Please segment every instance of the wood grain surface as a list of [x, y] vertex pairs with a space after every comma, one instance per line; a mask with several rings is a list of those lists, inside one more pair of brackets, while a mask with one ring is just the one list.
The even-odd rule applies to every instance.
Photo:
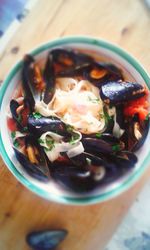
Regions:
[[[39, 44], [55, 38], [67, 35], [90, 35], [106, 39], [119, 45], [127, 50], [139, 60], [148, 71], [150, 71], [150, 14], [143, 1], [137, 0], [123, 0], [125, 1], [116, 0], [112, 1], [108, 0], [56, 0], [39, 0], [29, 15], [24, 21], [3, 52], [0, 52], [0, 81], [3, 81], [8, 72], [15, 62], [23, 56], [26, 52]], [[63, 250], [103, 250], [108, 241], [112, 236], [147, 179], [149, 179], [150, 170], [148, 170], [138, 183], [125, 193], [110, 201], [101, 204], [84, 207], [67, 206], [49, 202], [42, 199], [33, 194], [21, 185], [12, 175], [7, 169], [2, 160], [0, 158], [0, 250], [25, 250], [29, 249], [25, 242], [25, 235], [32, 230], [51, 228], [65, 228], [69, 230], [69, 234], [65, 241], [62, 243], [58, 249]]]

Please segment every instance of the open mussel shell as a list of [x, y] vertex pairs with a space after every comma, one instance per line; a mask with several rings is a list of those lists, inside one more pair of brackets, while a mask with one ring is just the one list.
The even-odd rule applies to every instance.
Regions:
[[122, 70], [113, 64], [106, 63], [102, 63], [102, 64], [109, 72], [109, 79], [114, 81], [118, 80], [116, 81], [120, 80], [124, 80], [124, 78]]
[[16, 123], [18, 128], [20, 131], [24, 131], [24, 129], [23, 125], [22, 125], [20, 120], [19, 117], [18, 113], [17, 112], [18, 107], [19, 109], [19, 104], [16, 100], [12, 99], [10, 102], [10, 110], [13, 118]]
[[107, 103], [114, 104], [121, 103], [132, 100], [136, 99], [145, 95], [145, 88], [141, 85], [138, 83], [129, 82], [121, 81], [117, 82], [115, 81], [112, 81], [108, 82], [103, 85], [102, 86], [100, 90], [100, 95], [102, 100]]
[[33, 112], [35, 104], [35, 103], [37, 100], [41, 100], [43, 92], [44, 92], [45, 88], [45, 84], [43, 79], [41, 73], [39, 66], [36, 64], [35, 63], [34, 58], [30, 55], [25, 55], [23, 63], [22, 76], [22, 82], [24, 93], [24, 94], [26, 101], [26, 105], [27, 103], [29, 107], [31, 112]]
[[91, 181], [90, 180], [90, 171], [83, 166], [79, 166], [75, 164], [71, 161], [65, 162], [59, 162], [55, 161], [49, 165], [51, 171], [51, 175], [57, 183], [58, 183], [66, 188], [70, 189], [76, 192], [82, 192], [90, 190], [92, 187], [93, 186]]
[[[135, 122], [133, 126], [134, 134], [135, 139], [136, 137], [136, 141], [133, 148], [132, 147], [132, 151], [137, 151], [144, 143], [147, 137], [149, 131], [150, 123], [149, 117], [148, 119], [146, 119], [143, 121], [139, 122]], [[136, 136], [137, 130], [140, 132], [141, 136], [139, 139], [137, 135]]]
[[75, 52], [71, 50], [63, 49], [59, 48], [51, 51], [52, 57], [53, 55], [53, 60], [54, 62], [59, 64], [63, 66], [64, 67], [71, 67], [69, 68], [76, 66], [82, 65], [86, 63], [86, 64], [92, 62], [93, 60], [94, 59], [90, 56], [79, 52]]
[[123, 79], [122, 73], [121, 72], [116, 66], [109, 64], [94, 62], [90, 64], [89, 67], [86, 68], [84, 72], [84, 77], [94, 84], [98, 87], [101, 87], [101, 84], [106, 82], [107, 81], [113, 80], [115, 81]]
[[[86, 192], [94, 189], [98, 182], [100, 182], [103, 178], [105, 174], [105, 170], [103, 166], [103, 160], [98, 157], [94, 156], [91, 154], [85, 152], [81, 154], [72, 158], [68, 159], [68, 162], [55, 162], [50, 165], [51, 173], [52, 177], [58, 182], [62, 185], [76, 192]], [[79, 160], [80, 157], [80, 162]]]
[[90, 66], [90, 65], [89, 63], [85, 63], [85, 64], [73, 67], [74, 68], [68, 68], [70, 69], [63, 70], [56, 74], [58, 75], [55, 76], [60, 77], [83, 77], [84, 73]]
[[134, 152], [141, 148], [145, 141], [147, 137], [149, 130], [150, 122], [149, 118], [148, 118], [144, 120], [140, 120], [138, 114], [136, 114], [128, 119], [127, 118], [125, 125], [126, 127], [125, 132], [121, 138], [121, 140], [123, 140], [125, 144], [127, 149], [132, 151]]
[[51, 55], [52, 53], [54, 63], [57, 63], [63, 66], [68, 67], [73, 67], [75, 64], [74, 52], [70, 50], [68, 50], [57, 48], [59, 49], [55, 49], [51, 51]]
[[43, 74], [43, 77], [46, 84], [46, 88], [45, 88], [43, 101], [47, 104], [50, 102], [54, 94], [55, 90], [55, 71], [54, 66], [53, 57], [51, 53], [51, 51], [48, 55], [48, 56], [45, 66]]
[[39, 180], [40, 181], [46, 182], [49, 181], [50, 177], [50, 173], [47, 161], [47, 158], [44, 151], [32, 136], [26, 136], [25, 139], [25, 145], [26, 155], [19, 151], [18, 149], [14, 148], [15, 154], [17, 159], [27, 173], [32, 177]]
[[60, 243], [60, 242], [64, 240], [68, 233], [68, 231], [64, 229], [59, 229], [55, 230], [47, 230], [37, 231], [29, 233], [26, 237], [26, 240], [30, 247], [32, 247], [32, 249], [39, 250], [51, 250], [56, 248]]
[[121, 129], [125, 129], [125, 125], [124, 110], [124, 105], [122, 104], [118, 104], [115, 106], [116, 112], [116, 121]]
[[113, 153], [115, 151], [119, 151], [123, 149], [124, 148], [124, 144], [117, 138], [109, 134], [102, 134], [100, 138], [96, 138], [92, 137], [93, 138], [88, 137], [84, 137], [82, 140], [83, 145], [85, 149], [85, 151], [90, 152], [90, 149], [92, 152], [103, 153]]
[[44, 133], [48, 131], [50, 131], [58, 134], [64, 136], [68, 135], [67, 128], [66, 129], [66, 124], [62, 122], [59, 118], [55, 117], [45, 117], [35, 118], [34, 116], [30, 115], [28, 118], [28, 128], [30, 132], [34, 134], [34, 133], [39, 136], [40, 136]]
[[118, 165], [118, 167], [124, 168], [122, 167], [128, 168], [132, 168], [137, 162], [137, 156], [133, 153], [129, 151], [122, 151], [120, 152], [119, 152], [115, 155], [108, 156]]

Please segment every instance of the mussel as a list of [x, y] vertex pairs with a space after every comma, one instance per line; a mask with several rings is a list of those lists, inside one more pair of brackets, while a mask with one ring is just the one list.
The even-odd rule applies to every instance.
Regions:
[[110, 154], [111, 153], [122, 150], [124, 147], [124, 143], [123, 143], [117, 138], [112, 135], [108, 134], [104, 134], [100, 135], [100, 138], [83, 137], [82, 141], [85, 151], [91, 152], [89, 151], [100, 153]]
[[35, 63], [34, 58], [30, 55], [26, 55], [24, 58], [22, 73], [22, 83], [24, 91], [24, 95], [26, 100], [26, 103], [29, 107], [31, 112], [35, 111], [34, 110], [35, 102], [37, 100], [41, 100], [45, 89], [45, 85], [39, 66]]
[[145, 120], [140, 120], [138, 114], [136, 114], [128, 119], [126, 119], [125, 127], [126, 126], [125, 132], [122, 137], [121, 139], [124, 141], [127, 149], [132, 151], [134, 152], [136, 151], [142, 146], [146, 139], [148, 134], [150, 123], [148, 116]]
[[10, 109], [12, 116], [14, 120], [17, 124], [18, 129], [21, 131], [23, 131], [23, 127], [20, 120], [19, 114], [17, 112], [18, 107], [19, 109], [19, 104], [16, 100], [12, 99], [10, 103]]
[[55, 75], [54, 62], [53, 57], [51, 53], [51, 51], [48, 55], [48, 56], [45, 66], [43, 74], [43, 77], [46, 84], [46, 87], [44, 92], [44, 96], [43, 100], [46, 104], [50, 102], [54, 94], [55, 90]]
[[76, 156], [72, 158], [67, 162], [63, 163], [63, 165], [56, 161], [52, 164], [51, 169], [51, 173], [54, 179], [58, 182], [77, 192], [85, 192], [93, 190], [95, 187], [105, 185], [106, 183], [110, 183], [117, 179], [121, 176], [129, 171], [135, 165], [137, 161], [137, 157], [132, 153], [128, 151], [119, 151], [115, 153], [105, 154], [94, 155], [96, 154], [84, 152], [80, 155]]
[[10, 110], [13, 118], [17, 125], [18, 130], [21, 132], [26, 132], [27, 130], [27, 117], [29, 113], [28, 107], [27, 107], [25, 102], [23, 101], [25, 100], [20, 101], [22, 102], [20, 103], [17, 101], [13, 99], [10, 102]]
[[69, 134], [67, 128], [66, 124], [62, 122], [59, 118], [55, 117], [45, 117], [41, 116], [40, 118], [35, 118], [34, 115], [30, 115], [28, 118], [28, 127], [29, 131], [33, 134], [35, 134], [39, 136], [48, 131], [55, 132], [53, 133], [58, 133], [59, 135], [66, 136]]
[[56, 76], [59, 77], [83, 77], [84, 73], [90, 66], [90, 65], [89, 63], [85, 63], [85, 64], [73, 67], [74, 68], [69, 68], [68, 70], [68, 68], [65, 70], [61, 70], [63, 71], [58, 72]]
[[39, 179], [37, 180], [45, 182], [49, 181], [50, 177], [50, 173], [48, 165], [48, 161], [45, 153], [42, 147], [41, 147], [33, 136], [26, 136], [25, 139], [25, 154], [16, 148], [14, 148], [15, 153], [16, 157], [24, 169], [28, 174], [34, 178]]
[[63, 241], [66, 236], [67, 236], [68, 232], [67, 230], [63, 229], [59, 229], [55, 230], [48, 230], [36, 231], [32, 232], [27, 235], [26, 240], [30, 247], [37, 250], [51, 250], [55, 248], [59, 245], [61, 241]]
[[84, 77], [94, 84], [99, 87], [101, 87], [102, 83], [105, 83], [107, 81], [112, 81], [110, 80], [117, 81], [123, 79], [122, 73], [121, 72], [116, 66], [109, 64], [94, 62], [90, 64], [90, 66], [85, 69], [84, 73]]
[[51, 51], [51, 53], [53, 57], [54, 62], [59, 64], [64, 67], [70, 67], [70, 68], [81, 65], [86, 63], [86, 64], [93, 61], [93, 58], [91, 56], [83, 54], [79, 52], [75, 52], [71, 50], [67, 49], [66, 50], [64, 49], [59, 48]]
[[122, 81], [117, 82], [115, 81], [110, 81], [112, 82], [108, 82], [101, 87], [100, 92], [101, 99], [106, 103], [114, 104], [121, 103], [132, 100], [136, 99], [145, 95], [145, 89], [141, 84], [137, 83], [128, 82]]

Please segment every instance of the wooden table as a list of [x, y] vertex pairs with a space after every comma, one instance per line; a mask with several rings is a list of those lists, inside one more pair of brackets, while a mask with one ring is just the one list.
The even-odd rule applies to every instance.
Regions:
[[[139, 60], [148, 71], [150, 60], [150, 14], [142, 1], [138, 0], [134, 1], [128, 0], [121, 1], [117, 0], [112, 1], [108, 0], [56, 0], [44, 0], [38, 2], [28, 16], [24, 21], [5, 49], [0, 55], [0, 80], [2, 81], [14, 63], [24, 55], [29, 50], [43, 42], [66, 35], [75, 35], [79, 34], [86, 35], [90, 35], [102, 38], [107, 39], [118, 44], [133, 54]], [[63, 250], [103, 250], [108, 241], [113, 234], [144, 184], [149, 175], [150, 171], [149, 169], [138, 183], [127, 192], [112, 200], [101, 204], [84, 207], [79, 207], [67, 206], [56, 204], [43, 200], [32, 193], [22, 186], [12, 175], [7, 169], [1, 159], [0, 162], [0, 250], [24, 250], [29, 249], [25, 242], [25, 236], [27, 232], [37, 229], [50, 228], [67, 228], [69, 231], [69, 235], [59, 248]]]

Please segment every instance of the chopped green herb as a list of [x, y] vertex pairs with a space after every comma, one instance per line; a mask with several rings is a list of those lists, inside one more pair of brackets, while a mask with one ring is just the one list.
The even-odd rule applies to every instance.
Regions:
[[106, 121], [108, 121], [112, 120], [112, 116], [108, 116], [110, 115], [105, 111], [104, 112], [104, 116]]
[[23, 129], [24, 132], [27, 132], [28, 130], [27, 126], [26, 128], [25, 126]]
[[19, 123], [22, 121], [22, 117], [21, 114], [19, 114], [17, 120]]
[[40, 138], [38, 138], [38, 142], [42, 144], [44, 144], [44, 141]]
[[75, 144], [76, 140], [78, 140], [80, 136], [79, 135], [79, 134], [74, 133], [71, 137], [71, 138], [69, 142], [71, 144]]
[[112, 150], [115, 151], [115, 152], [120, 150], [120, 146], [121, 145], [117, 144], [112, 146]]
[[18, 148], [20, 144], [19, 143], [16, 139], [13, 143], [13, 145], [17, 148]]
[[89, 96], [88, 95], [88, 100], [93, 103], [96, 103], [100, 101], [100, 99], [98, 98], [92, 98]]
[[40, 113], [36, 112], [35, 112], [32, 114], [35, 119], [38, 119], [42, 117], [42, 115]]
[[12, 131], [11, 133], [11, 137], [14, 139], [16, 135], [16, 131]]
[[146, 117], [145, 120], [148, 120], [150, 116], [150, 112], [149, 112]]
[[53, 150], [45, 147], [44, 148], [46, 152], [47, 150], [47, 152]]
[[49, 150], [51, 150], [55, 147], [55, 143], [54, 139], [49, 137], [50, 138], [46, 138], [46, 143], [49, 148]]
[[74, 128], [74, 127], [70, 125], [66, 125], [66, 128], [67, 132], [70, 132], [68, 133], [73, 132]]
[[104, 114], [100, 113], [99, 115], [99, 119], [101, 119], [105, 118]]
[[96, 133], [96, 137], [99, 138], [101, 138], [102, 134], [100, 133]]

